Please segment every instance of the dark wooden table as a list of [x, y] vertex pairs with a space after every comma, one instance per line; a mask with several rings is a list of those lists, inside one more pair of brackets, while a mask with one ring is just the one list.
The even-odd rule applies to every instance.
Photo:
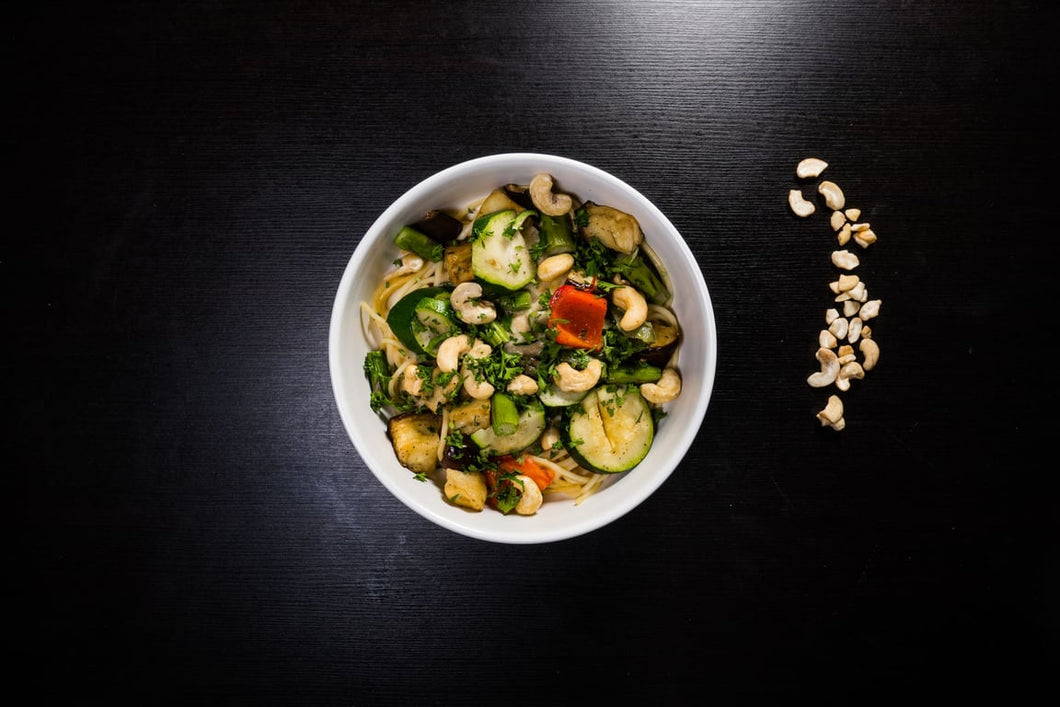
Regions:
[[[623, 697], [635, 704], [754, 703], [801, 697], [829, 705], [991, 696], [1013, 705], [1057, 668], [1056, 501], [1046, 486], [1055, 477], [1056, 309], [1055, 117], [1056, 41], [1041, 2], [620, 2], [576, 3], [42, 3], [8, 18], [7, 223], [0, 259], [4, 298], [5, 521], [16, 552], [6, 584], [13, 680], [47, 704], [602, 704]], [[337, 416], [328, 372], [327, 339], [333, 296], [346, 263], [363, 232], [392, 201], [424, 177], [464, 159], [513, 150], [546, 152], [582, 160], [621, 177], [654, 201], [682, 232], [702, 267], [717, 312], [719, 363], [711, 405], [691, 453], [656, 494], [613, 525], [575, 539], [542, 545], [503, 546], [465, 538], [432, 525], [392, 498], [361, 462]], [[825, 219], [796, 220], [785, 204], [799, 158], [818, 156], [879, 236], [861, 271], [884, 306], [874, 328], [882, 362], [846, 396], [846, 430], [822, 429], [814, 416], [825, 398], [806, 384], [823, 318], [832, 239]]]

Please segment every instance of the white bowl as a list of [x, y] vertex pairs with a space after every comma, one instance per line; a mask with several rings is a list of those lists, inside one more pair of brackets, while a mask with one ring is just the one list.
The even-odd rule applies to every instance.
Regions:
[[[343, 424], [359, 455], [382, 485], [413, 511], [438, 525], [468, 537], [500, 543], [524, 544], [560, 541], [593, 531], [625, 515], [657, 490], [681, 462], [701, 426], [713, 386], [717, 351], [714, 313], [703, 275], [684, 239], [664, 214], [634, 188], [598, 168], [567, 158], [543, 154], [515, 153], [480, 157], [448, 168], [415, 185], [381, 214], [358, 244], [339, 284], [330, 323], [329, 363], [333, 389]], [[383, 422], [369, 407], [370, 390], [362, 365], [370, 346], [363, 332], [359, 306], [400, 253], [391, 241], [401, 226], [415, 221], [429, 208], [464, 207], [500, 185], [527, 182], [540, 171], [552, 174], [558, 188], [582, 200], [605, 204], [635, 215], [647, 240], [667, 270], [675, 292], [673, 307], [684, 333], [678, 361], [682, 379], [682, 394], [666, 406], [667, 415], [660, 423], [650, 452], [635, 469], [608, 480], [607, 486], [578, 505], [566, 498], [550, 498], [534, 516], [505, 515], [489, 508], [476, 513], [447, 503], [436, 483], [419, 481], [396, 460]], [[350, 484], [363, 481], [351, 477]]]

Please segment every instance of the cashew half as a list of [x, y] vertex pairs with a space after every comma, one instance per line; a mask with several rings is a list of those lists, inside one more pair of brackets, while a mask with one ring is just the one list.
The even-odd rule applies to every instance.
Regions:
[[627, 285], [614, 289], [612, 293], [612, 302], [618, 307], [625, 311], [619, 322], [619, 327], [624, 331], [632, 331], [643, 325], [647, 318], [648, 310], [646, 299], [637, 289]]
[[595, 358], [590, 358], [587, 366], [582, 370], [577, 370], [567, 362], [563, 362], [556, 366], [555, 373], [553, 379], [559, 389], [565, 392], [581, 392], [588, 391], [596, 385], [602, 374], [602, 362]]
[[515, 395], [532, 395], [537, 393], [539, 388], [537, 381], [533, 378], [524, 374], [519, 374], [510, 381], [507, 386], [507, 391]]
[[798, 217], [803, 218], [810, 216], [815, 212], [815, 207], [813, 203], [805, 199], [799, 189], [793, 189], [789, 191], [788, 202], [791, 209]]
[[799, 162], [796, 169], [796, 173], [798, 177], [803, 179], [810, 178], [814, 178], [820, 175], [828, 165], [828, 163], [818, 158], [805, 158]]
[[852, 270], [860, 264], [859, 258], [853, 253], [847, 250], [836, 250], [831, 255], [831, 262], [837, 267], [846, 270]]
[[866, 371], [871, 370], [875, 367], [879, 359], [880, 351], [878, 344], [872, 338], [862, 338], [859, 345], [859, 348], [863, 355], [864, 359], [863, 367]]
[[808, 384], [814, 387], [824, 387], [833, 383], [837, 377], [840, 369], [840, 365], [836, 353], [827, 348], [821, 347], [816, 354], [816, 359], [821, 363], [821, 371], [810, 375], [807, 380]]
[[481, 285], [476, 282], [462, 282], [453, 289], [450, 299], [450, 303], [460, 319], [468, 324], [483, 324], [493, 322], [496, 318], [496, 309], [492, 303], [480, 300], [483, 293]]
[[669, 367], [664, 369], [660, 379], [655, 383], [645, 383], [640, 386], [641, 395], [649, 402], [653, 404], [664, 404], [677, 398], [681, 392], [682, 382], [679, 374], [676, 369]]
[[553, 192], [553, 177], [545, 172], [537, 175], [530, 181], [529, 190], [532, 202], [539, 211], [550, 216], [560, 216], [570, 211], [573, 205], [571, 197], [565, 194], [557, 194]]
[[845, 198], [843, 192], [834, 182], [828, 181], [823, 181], [818, 187], [818, 192], [824, 197], [826, 205], [833, 210], [842, 210], [845, 205]]
[[574, 257], [569, 253], [563, 253], [548, 257], [540, 261], [537, 268], [537, 277], [540, 282], [548, 282], [559, 278], [566, 275], [572, 268], [574, 264]]

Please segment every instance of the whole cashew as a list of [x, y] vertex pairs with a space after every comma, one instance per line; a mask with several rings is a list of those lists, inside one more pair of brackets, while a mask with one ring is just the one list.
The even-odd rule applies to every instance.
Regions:
[[560, 216], [570, 211], [573, 205], [570, 195], [553, 193], [553, 177], [546, 173], [536, 174], [530, 183], [529, 190], [533, 204], [541, 212], [550, 216]]
[[468, 324], [484, 324], [496, 320], [496, 309], [492, 303], [479, 300], [483, 293], [481, 285], [471, 281], [458, 284], [451, 293], [450, 302], [460, 319]]
[[519, 501], [515, 508], [516, 513], [523, 515], [533, 515], [540, 508], [543, 503], [543, 494], [535, 481], [527, 475], [519, 475], [515, 478], [522, 483], [523, 488], [521, 496]]
[[590, 390], [597, 384], [602, 374], [602, 361], [591, 357], [585, 369], [579, 371], [565, 361], [557, 365], [553, 379], [559, 389], [566, 392], [582, 392]]
[[657, 383], [645, 383], [640, 386], [640, 392], [645, 399], [654, 404], [664, 404], [677, 398], [681, 392], [682, 382], [677, 370], [673, 368], [665, 368]]
[[489, 356], [492, 350], [491, 346], [481, 341], [476, 341], [474, 346], [466, 353], [464, 365], [461, 369], [463, 377], [463, 386], [466, 393], [472, 398], [478, 400], [483, 400], [492, 396], [495, 391], [494, 386], [487, 381], [477, 379], [474, 372], [470, 371], [466, 364], [466, 358], [483, 358]]
[[643, 325], [647, 318], [648, 308], [645, 298], [638, 290], [630, 286], [626, 285], [612, 291], [612, 302], [618, 307], [625, 311], [619, 323], [619, 327], [624, 331], [632, 331]]
[[412, 253], [405, 253], [400, 259], [401, 265], [388, 273], [384, 279], [388, 280], [405, 275], [417, 272], [424, 266], [425, 262], [421, 257]]
[[447, 338], [439, 347], [436, 356], [436, 362], [440, 370], [445, 373], [448, 373], [456, 370], [459, 364], [459, 357], [471, 350], [472, 346], [471, 339], [467, 335], [461, 334]]

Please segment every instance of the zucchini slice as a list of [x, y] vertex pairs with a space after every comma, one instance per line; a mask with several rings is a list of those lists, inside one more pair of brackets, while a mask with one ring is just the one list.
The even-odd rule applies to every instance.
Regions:
[[470, 435], [476, 445], [492, 456], [517, 453], [528, 447], [539, 439], [546, 426], [545, 407], [535, 400], [526, 408], [520, 412], [517, 426], [513, 433], [508, 435], [498, 434], [492, 425], [476, 431]]
[[585, 398], [589, 391], [571, 392], [563, 391], [553, 384], [549, 384], [538, 391], [538, 398], [547, 407], [567, 407], [576, 404]]
[[572, 407], [568, 423], [565, 429], [565, 447], [573, 458], [584, 468], [600, 473], [619, 473], [631, 470], [644, 459], [651, 447], [654, 435], [654, 422], [651, 410], [636, 386], [619, 386], [603, 385], [591, 390], [581, 402]]
[[521, 231], [529, 217], [536, 215], [533, 211], [518, 212], [509, 209], [478, 217], [474, 222], [472, 232], [472, 268], [474, 275], [482, 281], [514, 291], [526, 286], [533, 280], [536, 274], [528, 245]]
[[435, 332], [434, 336], [426, 332], [425, 320], [431, 320], [431, 312], [428, 302], [424, 304], [429, 308], [421, 313], [417, 309], [423, 299], [440, 300], [449, 297], [450, 287], [429, 287], [414, 290], [406, 294], [392, 306], [387, 314], [387, 323], [391, 330], [401, 343], [411, 351], [418, 354], [426, 353], [420, 340], [427, 343], [439, 333]]

